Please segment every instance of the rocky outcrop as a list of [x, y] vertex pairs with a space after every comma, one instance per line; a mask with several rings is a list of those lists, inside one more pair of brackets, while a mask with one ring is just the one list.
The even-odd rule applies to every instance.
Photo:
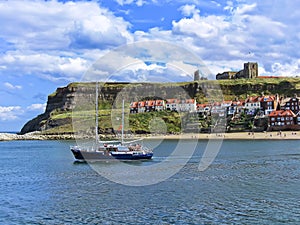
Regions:
[[44, 113], [29, 121], [24, 125], [20, 132], [20, 134], [23, 134], [35, 131], [41, 131], [42, 125], [42, 121], [47, 121], [47, 120], [49, 117], [49, 113], [45, 113], [47, 112]]

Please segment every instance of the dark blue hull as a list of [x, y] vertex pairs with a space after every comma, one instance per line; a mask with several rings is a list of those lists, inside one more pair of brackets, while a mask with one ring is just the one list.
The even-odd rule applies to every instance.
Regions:
[[103, 152], [89, 151], [85, 151], [77, 149], [71, 149], [72, 153], [73, 153], [74, 157], [76, 160], [85, 161], [97, 161], [108, 160], [115, 159], [111, 156], [112, 155], [106, 154]]
[[125, 154], [119, 154], [121, 153], [117, 154], [111, 153], [111, 154], [115, 159], [122, 160], [140, 160], [151, 159], [153, 155], [153, 153], [137, 154], [129, 154], [123, 153]]
[[83, 161], [98, 161], [115, 160], [113, 159], [122, 160], [140, 160], [151, 159], [153, 155], [153, 153], [146, 153], [140, 154], [142, 153], [136, 154], [131, 154], [125, 153], [123, 154], [119, 152], [114, 154], [113, 152], [110, 153], [98, 151], [86, 151], [78, 149], [71, 149], [72, 152], [76, 160]]

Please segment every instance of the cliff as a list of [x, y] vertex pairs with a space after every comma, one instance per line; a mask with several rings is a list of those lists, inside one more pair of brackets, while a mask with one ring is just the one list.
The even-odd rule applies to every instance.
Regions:
[[[100, 133], [112, 133], [113, 131], [110, 120], [111, 118], [111, 109], [116, 99], [120, 97], [125, 98], [127, 102], [150, 98], [185, 98], [188, 96], [191, 98], [196, 98], [198, 102], [203, 103], [209, 100], [219, 100], [223, 93], [224, 100], [232, 100], [236, 98], [242, 99], [249, 95], [256, 95], [262, 92], [266, 94], [277, 94], [291, 96], [295, 94], [300, 95], [300, 78], [290, 78], [288, 79], [251, 79], [208, 81], [198, 81], [179, 83], [167, 83], [161, 84], [153, 83], [149, 84], [141, 83], [132, 84], [124, 83], [100, 83], [99, 105], [101, 121], [99, 129]], [[44, 113], [26, 123], [19, 133], [23, 134], [35, 131], [40, 131], [51, 134], [70, 134], [73, 132], [74, 120], [74, 116], [80, 121], [85, 120], [81, 125], [93, 127], [92, 123], [95, 122], [86, 119], [86, 115], [91, 113], [94, 109], [95, 97], [95, 83], [72, 83], [65, 87], [59, 88], [52, 94], [48, 96], [47, 106]]]

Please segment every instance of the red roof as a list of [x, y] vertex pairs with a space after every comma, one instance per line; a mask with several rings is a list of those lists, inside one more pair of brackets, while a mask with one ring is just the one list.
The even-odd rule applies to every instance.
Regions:
[[276, 110], [278, 111], [273, 111], [268, 115], [271, 117], [285, 117], [290, 116], [295, 117], [296, 115], [290, 110]]
[[138, 106], [138, 102], [131, 102], [130, 107], [133, 108], [137, 108]]
[[145, 102], [143, 101], [139, 102], [138, 103], [138, 107], [144, 107], [145, 106]]
[[156, 100], [155, 103], [156, 106], [163, 106], [164, 104], [164, 100]]
[[185, 103], [190, 104], [194, 104], [195, 103], [195, 99], [186, 99]]
[[206, 104], [197, 104], [197, 108], [205, 108], [206, 106]]
[[180, 101], [177, 99], [167, 99], [166, 102], [167, 100], [167, 104], [177, 103]]
[[275, 101], [276, 97], [274, 96], [256, 96], [252, 97], [249, 97], [244, 101], [248, 103], [265, 102], [271, 102]]
[[154, 106], [155, 105], [155, 101], [153, 100], [149, 100], [145, 102], [145, 105], [148, 106]]

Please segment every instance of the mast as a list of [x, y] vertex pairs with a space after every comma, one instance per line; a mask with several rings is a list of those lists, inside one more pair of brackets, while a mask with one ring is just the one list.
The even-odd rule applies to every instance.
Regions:
[[98, 82], [96, 82], [96, 90], [95, 105], [95, 113], [96, 111], [95, 115], [96, 113], [95, 120], [95, 133], [96, 149], [98, 146], [99, 142], [98, 127]]
[[122, 101], [122, 123], [121, 138], [121, 144], [123, 144], [124, 140], [124, 98]]

